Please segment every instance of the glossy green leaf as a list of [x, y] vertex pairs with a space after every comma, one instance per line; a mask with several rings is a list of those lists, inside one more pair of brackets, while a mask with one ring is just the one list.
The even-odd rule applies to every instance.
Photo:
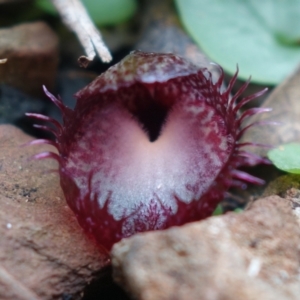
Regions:
[[289, 144], [283, 145], [275, 149], [270, 150], [268, 153], [268, 157], [274, 164], [277, 168], [287, 172], [296, 174], [300, 174], [300, 144], [296, 143], [293, 143]]
[[[131, 17], [135, 13], [137, 6], [136, 0], [81, 0], [85, 6], [91, 17], [97, 25], [113, 25], [124, 21]], [[36, 0], [36, 4], [42, 9], [47, 12], [53, 14], [57, 14], [56, 10], [50, 0]]]
[[253, 81], [264, 84], [277, 84], [292, 72], [300, 62], [300, 0], [225, 0], [176, 0], [179, 13], [187, 30], [208, 56], [214, 61], [219, 64], [229, 73], [233, 74], [236, 70], [237, 63], [240, 70], [239, 77], [247, 80], [251, 74]]

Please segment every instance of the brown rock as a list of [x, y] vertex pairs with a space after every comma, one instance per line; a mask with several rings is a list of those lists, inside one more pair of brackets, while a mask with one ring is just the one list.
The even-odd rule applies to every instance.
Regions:
[[300, 228], [292, 211], [291, 201], [275, 196], [255, 201], [248, 211], [239, 214], [231, 213], [217, 217], [212, 217], [201, 222], [196, 222], [180, 227], [174, 227], [168, 230], [141, 234], [123, 240], [114, 246], [112, 252], [112, 259], [115, 281], [127, 289], [134, 298], [146, 300], [155, 299], [185, 299], [217, 300], [292, 299], [299, 299], [300, 291]]
[[0, 58], [7, 58], [7, 63], [0, 65], [0, 81], [20, 89], [25, 92], [34, 96], [39, 96], [43, 95], [42, 89], [42, 85], [46, 85], [48, 89], [53, 89], [58, 62], [58, 39], [54, 32], [43, 22], [36, 22], [16, 26], [9, 28], [0, 30]]
[[[272, 108], [272, 111], [268, 113], [260, 114], [250, 119], [248, 123], [264, 121], [271, 122], [278, 122], [278, 125], [273, 125], [255, 126], [250, 129], [244, 134], [241, 142], [248, 141], [276, 146], [286, 143], [295, 142], [295, 141], [300, 142], [300, 100], [299, 102], [300, 94], [299, 84], [300, 76], [300, 66], [297, 71], [276, 88], [270, 95], [263, 104], [262, 107], [267, 107]], [[269, 149], [257, 147], [251, 147], [251, 151], [261, 155], [266, 155]]]
[[78, 299], [85, 285], [95, 277], [95, 272], [100, 270], [109, 263], [109, 259], [83, 232], [77, 223], [75, 217], [66, 204], [60, 187], [58, 174], [54, 172], [46, 173], [51, 169], [57, 169], [57, 163], [51, 160], [37, 161], [28, 161], [29, 157], [42, 151], [53, 151], [51, 146], [39, 146], [21, 147], [19, 146], [33, 139], [12, 126], [2, 125], [0, 129], [0, 207], [0, 299], [8, 300], [17, 299], [23, 300], [46, 299], [62, 299], [63, 295], [71, 295], [74, 299]]

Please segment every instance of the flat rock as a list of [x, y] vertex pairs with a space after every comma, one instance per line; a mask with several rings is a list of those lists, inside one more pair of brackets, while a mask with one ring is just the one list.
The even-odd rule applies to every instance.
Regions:
[[115, 244], [112, 251], [112, 261], [114, 272], [114, 279], [136, 299], [150, 300], [159, 299], [175, 299], [228, 300], [232, 299], [243, 300], [262, 299], [267, 300], [283, 299], [288, 300], [299, 299], [300, 291], [300, 228], [293, 210], [298, 205], [294, 205], [292, 199], [284, 199], [277, 196], [272, 196], [255, 201], [245, 212], [239, 214], [231, 213], [178, 227], [174, 227], [164, 231], [151, 232], [137, 235]]
[[6, 58], [8, 62], [0, 65], [0, 74], [1, 82], [19, 89], [33, 96], [43, 96], [42, 85], [46, 85], [50, 90], [54, 87], [55, 77], [58, 64], [58, 39], [55, 33], [51, 30], [49, 26], [42, 22], [36, 22], [19, 25], [0, 30], [0, 59]]
[[52, 160], [34, 161], [29, 161], [28, 158], [43, 151], [53, 151], [51, 146], [35, 146], [19, 147], [33, 139], [11, 125], [0, 125], [0, 207], [0, 299], [6, 300], [67, 299], [79, 299], [86, 284], [96, 277], [96, 273], [100, 271], [109, 264], [109, 257], [87, 237], [77, 223], [74, 215], [65, 202], [59, 183], [59, 177], [57, 172], [47, 172], [58, 167], [56, 162]]
[[[241, 142], [247, 142], [252, 141], [252, 142], [265, 144], [273, 146], [278, 146], [282, 144], [294, 142], [300, 142], [300, 100], [299, 102], [300, 94], [299, 84], [300, 76], [300, 65], [296, 71], [277, 87], [273, 90], [266, 100], [262, 105], [263, 108], [272, 108], [272, 111], [267, 113], [257, 115], [249, 119], [248, 124], [255, 122], [278, 122], [278, 125], [267, 125], [255, 126], [245, 132]], [[250, 151], [265, 157], [269, 149], [258, 147], [251, 147]]]

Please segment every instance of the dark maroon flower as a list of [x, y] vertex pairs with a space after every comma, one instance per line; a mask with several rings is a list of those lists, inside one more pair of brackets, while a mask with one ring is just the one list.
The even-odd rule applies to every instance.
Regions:
[[238, 75], [232, 78], [226, 91], [222, 91], [223, 71], [218, 81], [213, 83], [211, 75], [206, 69], [202, 69], [173, 54], [160, 54], [133, 52], [76, 94], [77, 102], [74, 110], [69, 109], [59, 100], [45, 90], [47, 95], [62, 110], [63, 124], [42, 115], [27, 114], [36, 118], [52, 122], [56, 128], [53, 132], [57, 141], [39, 140], [32, 143], [50, 143], [58, 149], [59, 155], [50, 152], [36, 155], [36, 159], [52, 157], [59, 162], [59, 170], [61, 183], [67, 202], [76, 215], [82, 227], [108, 249], [123, 237], [128, 237], [138, 232], [167, 228], [210, 216], [230, 186], [241, 186], [244, 181], [260, 184], [264, 181], [236, 169], [242, 166], [257, 165], [265, 160], [240, 149], [247, 144], [239, 144], [239, 139], [247, 128], [241, 128], [242, 121], [251, 115], [267, 110], [254, 108], [239, 115], [239, 109], [249, 101], [263, 94], [265, 90], [243, 99], [236, 105], [236, 100], [246, 89], [248, 82], [231, 98], [230, 93]]

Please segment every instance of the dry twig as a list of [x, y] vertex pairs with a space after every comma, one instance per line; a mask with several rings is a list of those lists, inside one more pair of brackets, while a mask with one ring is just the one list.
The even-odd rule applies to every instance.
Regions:
[[94, 58], [97, 52], [103, 62], [109, 62], [113, 59], [108, 49], [104, 43], [101, 35], [99, 31], [94, 24], [84, 6], [80, 0], [51, 0], [57, 9], [61, 16], [65, 24], [73, 31], [74, 31], [85, 50], [87, 56], [82, 56], [78, 59], [81, 66], [86, 67]]

